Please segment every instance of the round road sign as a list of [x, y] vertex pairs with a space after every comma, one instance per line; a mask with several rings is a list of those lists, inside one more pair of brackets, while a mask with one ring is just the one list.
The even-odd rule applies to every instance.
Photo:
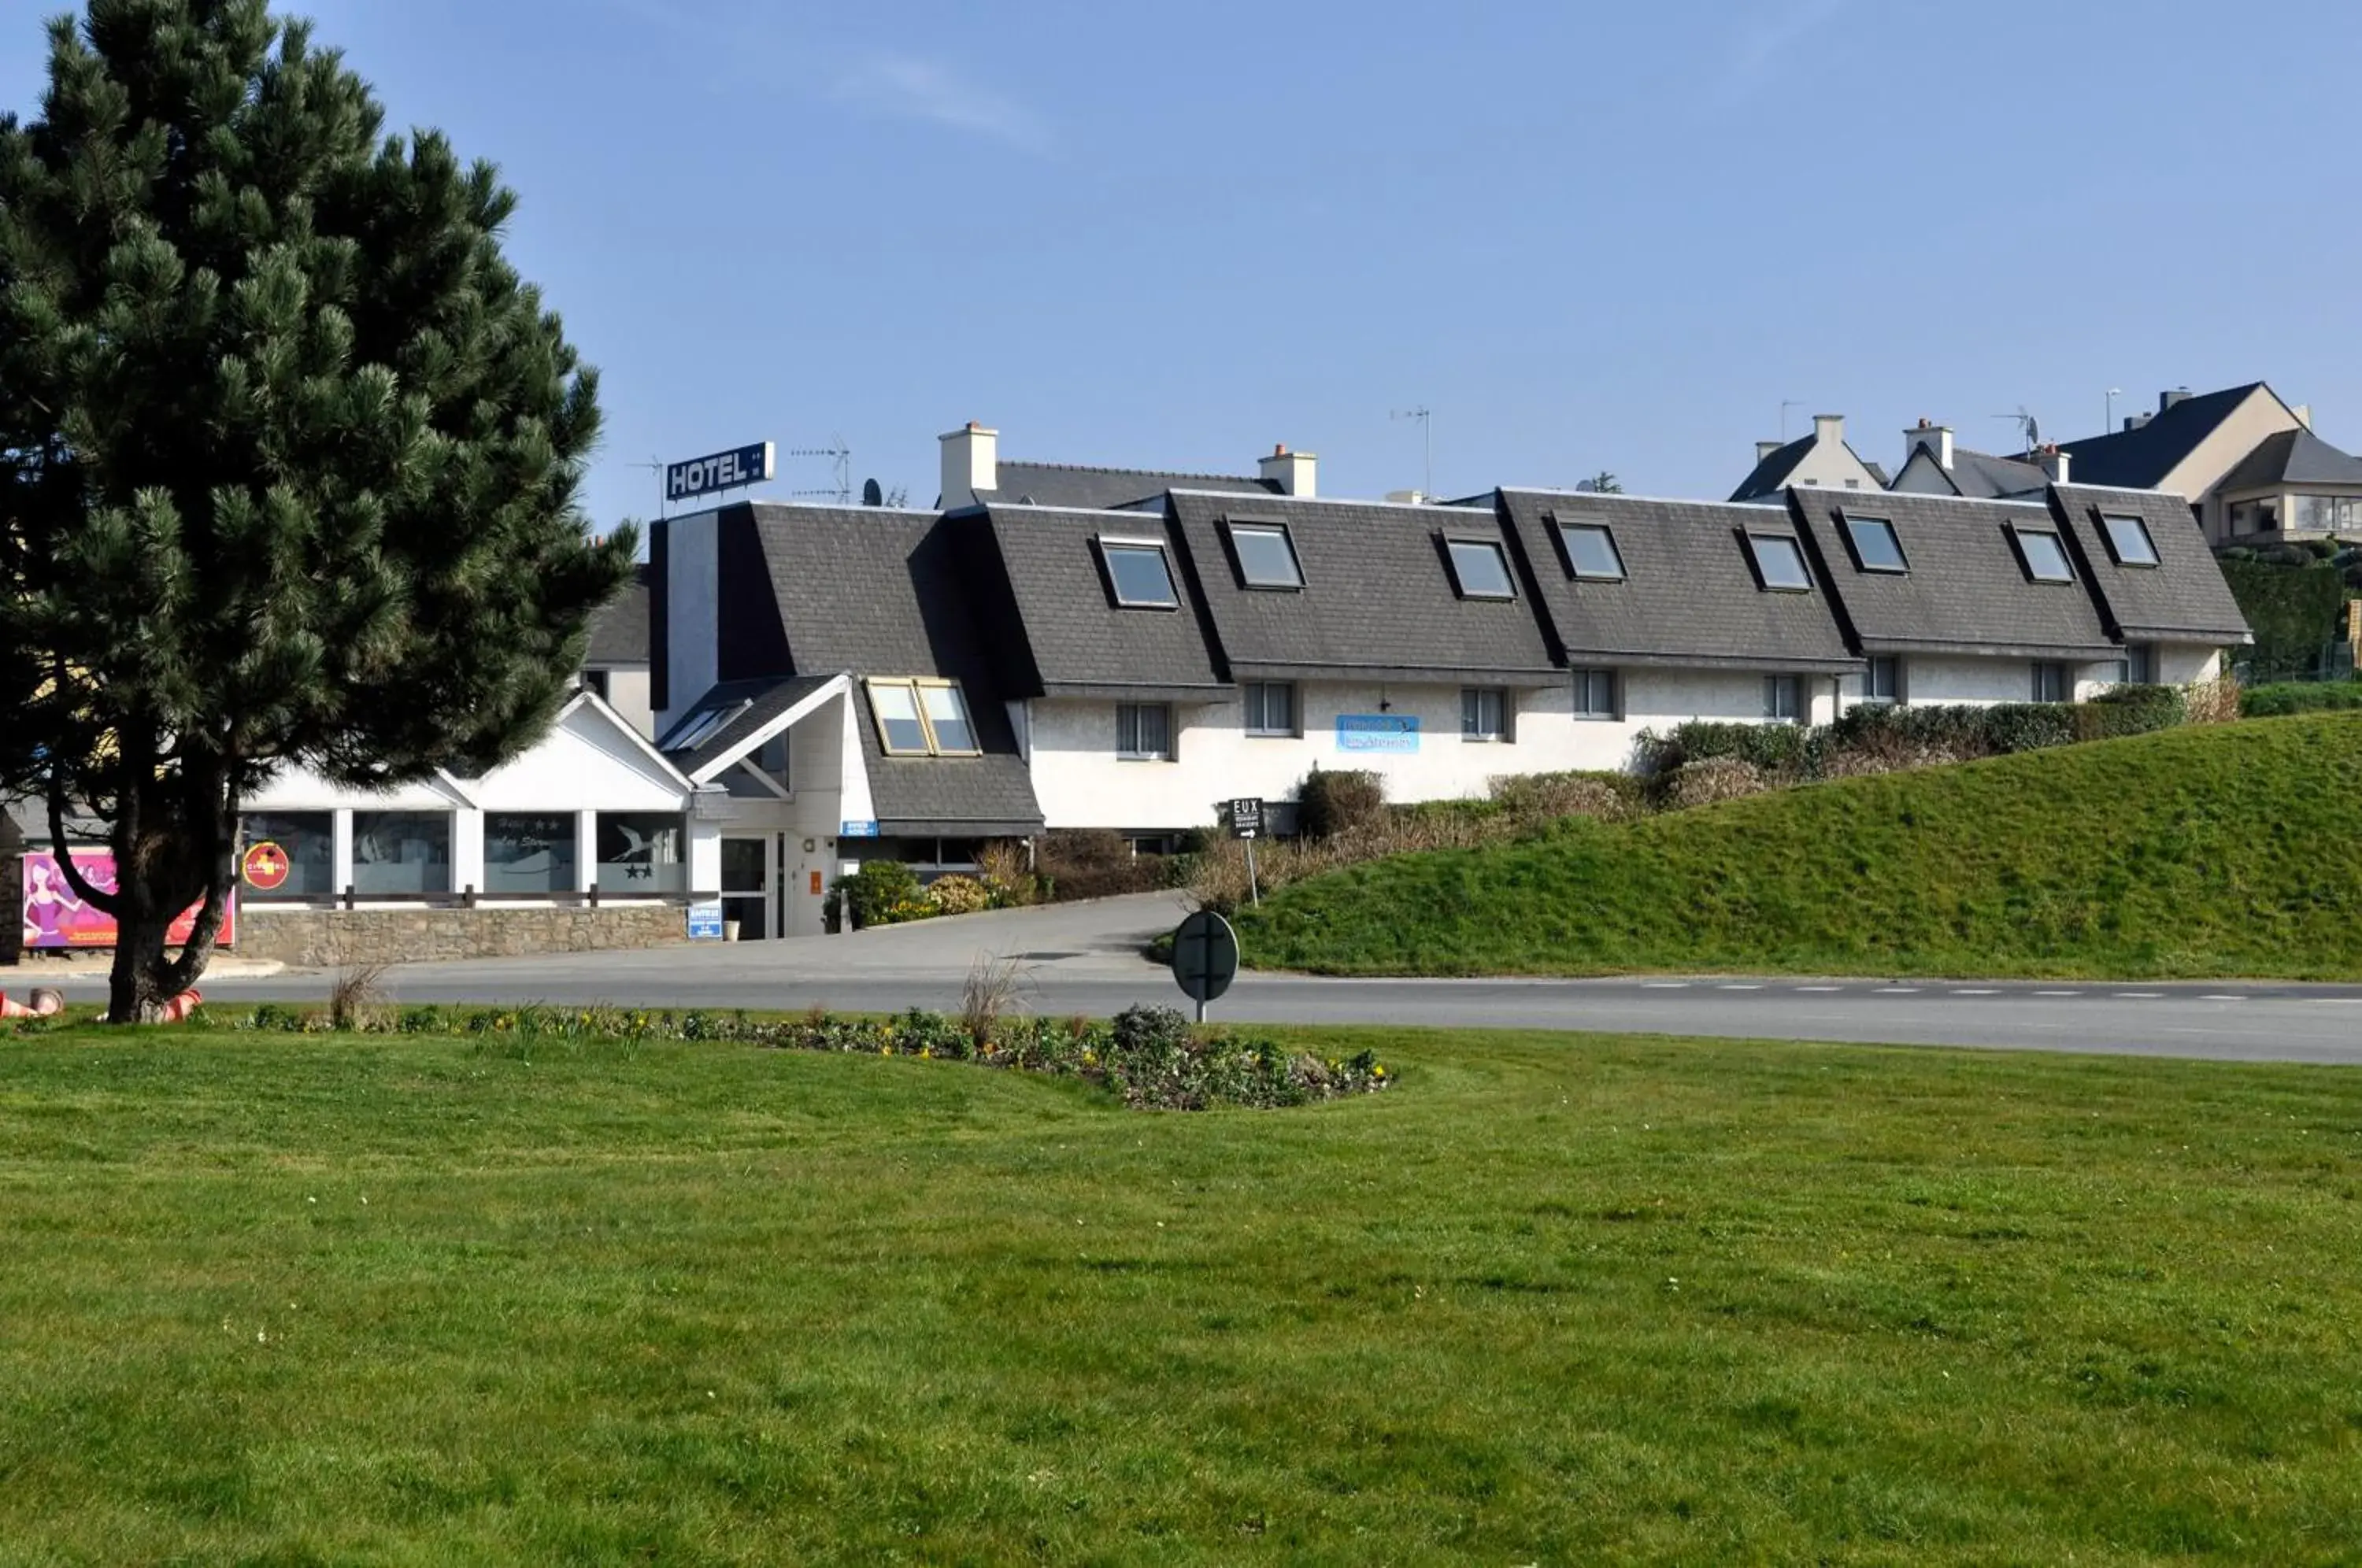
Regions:
[[292, 868], [289, 857], [276, 843], [265, 841], [255, 844], [247, 850], [242, 861], [241, 870], [245, 881], [259, 891], [274, 891], [287, 881]]
[[1240, 947], [1234, 930], [1219, 913], [1202, 910], [1186, 918], [1173, 938], [1172, 971], [1184, 994], [1201, 1004], [1223, 995], [1236, 976], [1240, 960]]

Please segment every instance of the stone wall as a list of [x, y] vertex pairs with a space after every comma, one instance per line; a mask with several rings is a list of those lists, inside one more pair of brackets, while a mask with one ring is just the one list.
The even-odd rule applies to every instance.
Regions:
[[355, 910], [241, 908], [235, 952], [239, 957], [276, 961], [298, 967], [328, 967], [360, 964], [440, 961], [491, 956], [657, 947], [686, 942], [686, 911], [672, 905], [610, 905], [597, 908]]

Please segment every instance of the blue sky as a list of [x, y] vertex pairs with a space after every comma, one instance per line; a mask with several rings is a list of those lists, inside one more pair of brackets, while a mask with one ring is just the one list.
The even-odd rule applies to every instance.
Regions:
[[[1659, 0], [1652, 5], [872, 4], [826, 6], [712, 0], [319, 0], [307, 9], [379, 90], [394, 125], [441, 125], [467, 156], [493, 159], [524, 199], [509, 246], [602, 374], [609, 435], [589, 495], [601, 523], [655, 512], [655, 477], [635, 466], [769, 437], [786, 449], [848, 442], [855, 473], [934, 498], [937, 434], [971, 418], [999, 426], [1009, 458], [1241, 472], [1276, 441], [1320, 454], [1324, 493], [1372, 494], [1423, 483], [1418, 429], [1394, 410], [1432, 409], [1436, 490], [1573, 482], [1604, 467], [1646, 493], [1721, 496], [1752, 463], [1752, 441], [1838, 411], [1861, 453], [1891, 464], [1915, 416], [1953, 424], [1966, 447], [2010, 450], [2003, 413], [2026, 406], [2053, 437], [2094, 434], [2113, 386], [2120, 415], [2169, 388], [2268, 379], [2334, 442], [2362, 449], [2358, 218], [2344, 179], [2362, 9], [2331, 0], [2059, 0], [1941, 6], [1849, 0]], [[0, 25], [0, 101], [29, 112], [41, 77], [34, 6], [12, 0]], [[826, 461], [785, 459], [775, 493], [833, 483]]]

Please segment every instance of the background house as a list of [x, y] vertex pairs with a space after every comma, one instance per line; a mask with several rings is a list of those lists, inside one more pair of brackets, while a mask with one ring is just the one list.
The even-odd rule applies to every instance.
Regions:
[[1734, 502], [1778, 501], [1783, 489], [1791, 486], [1860, 491], [1883, 490], [1889, 480], [1883, 469], [1860, 458], [1845, 441], [1843, 414], [1820, 414], [1814, 417], [1812, 433], [1791, 442], [1758, 441], [1756, 466], [1728, 499]]

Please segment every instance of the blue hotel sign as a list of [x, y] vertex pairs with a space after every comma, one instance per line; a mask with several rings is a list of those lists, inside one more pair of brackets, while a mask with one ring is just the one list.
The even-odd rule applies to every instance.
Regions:
[[1419, 747], [1420, 721], [1418, 715], [1385, 714], [1340, 714], [1336, 721], [1336, 744], [1340, 752], [1368, 754], [1416, 754]]
[[666, 494], [668, 502], [678, 502], [710, 493], [754, 485], [772, 479], [774, 471], [774, 445], [768, 441], [668, 465], [666, 469]]

